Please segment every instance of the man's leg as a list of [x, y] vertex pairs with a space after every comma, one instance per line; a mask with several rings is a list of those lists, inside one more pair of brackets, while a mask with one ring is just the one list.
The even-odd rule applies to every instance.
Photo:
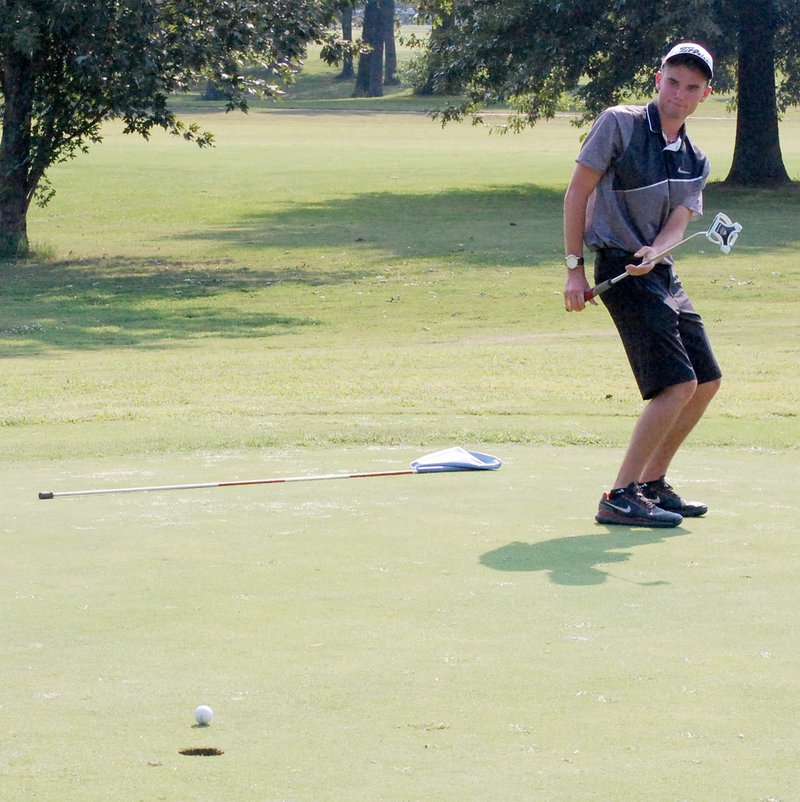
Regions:
[[[615, 488], [626, 487], [631, 483], [640, 483], [643, 472], [648, 468], [661, 445], [678, 422], [684, 409], [689, 406], [697, 390], [697, 381], [690, 381], [668, 387], [651, 399], [639, 417], [614, 485]], [[710, 400], [710, 395], [702, 406], [703, 411]], [[702, 415], [702, 409], [696, 417], [695, 424]]]
[[645, 463], [636, 481], [643, 482], [654, 481], [665, 476], [672, 460], [681, 445], [702, 417], [721, 384], [721, 379], [697, 385], [696, 390], [689, 401], [685, 405], [671, 427], [667, 429], [665, 433]]

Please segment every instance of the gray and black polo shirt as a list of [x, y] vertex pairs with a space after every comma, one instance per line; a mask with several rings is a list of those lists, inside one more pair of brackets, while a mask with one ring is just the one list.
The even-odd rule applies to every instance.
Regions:
[[664, 137], [656, 102], [644, 106], [619, 105], [608, 109], [598, 117], [584, 142], [578, 157], [578, 162], [603, 175], [590, 201], [585, 240], [589, 249], [616, 248], [632, 253], [641, 247], [652, 243], [674, 209], [680, 205], [686, 206], [696, 216], [702, 215], [702, 192], [709, 175], [709, 162], [704, 153], [689, 140], [684, 126], [676, 143], [668, 145]]

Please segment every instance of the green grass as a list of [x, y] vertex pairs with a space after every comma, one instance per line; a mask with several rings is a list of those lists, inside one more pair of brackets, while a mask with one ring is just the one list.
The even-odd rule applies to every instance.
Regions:
[[[213, 799], [336, 802], [343, 800], [610, 800], [792, 800], [796, 775], [798, 705], [793, 690], [800, 660], [795, 629], [795, 454], [758, 454], [715, 449], [686, 451], [676, 475], [686, 489], [708, 501], [713, 513], [673, 531], [597, 528], [586, 513], [597, 501], [597, 479], [620, 454], [605, 449], [505, 446], [496, 449], [506, 462], [498, 473], [403, 477], [250, 488], [36, 501], [33, 490], [404, 467], [418, 450], [353, 448], [127, 457], [28, 463], [2, 477], [13, 504], [5, 516], [2, 637], [0, 781], [4, 800]], [[193, 727], [192, 710], [199, 703], [210, 703], [217, 716], [206, 730]], [[211, 746], [225, 753], [215, 758], [184, 758], [179, 750]]]
[[[439, 127], [421, 115], [314, 114], [260, 110], [249, 115], [201, 117], [218, 132], [219, 147], [206, 153], [164, 136], [147, 143], [124, 137], [111, 127], [103, 145], [53, 173], [59, 193], [51, 207], [31, 213], [31, 236], [53, 257], [40, 263], [5, 267], [0, 352], [5, 358], [3, 424], [7, 457], [18, 460], [40, 453], [32, 432], [46, 430], [51, 449], [60, 456], [127, 452], [133, 439], [155, 451], [271, 445], [432, 443], [447, 440], [623, 444], [639, 406], [613, 332], [601, 308], [567, 317], [561, 304], [560, 202], [577, 145], [577, 131], [562, 117], [520, 137], [498, 137], [469, 126]], [[795, 257], [797, 194], [730, 193], [712, 186], [705, 202], [743, 222], [745, 229], [734, 252], [726, 257], [694, 243], [683, 253], [681, 273], [708, 324], [728, 381], [695, 440], [697, 444], [792, 448], [798, 441], [794, 360], [798, 340], [797, 317], [786, 310], [800, 283]], [[721, 150], [732, 130], [730, 120], [697, 120], [700, 137]], [[725, 173], [724, 153], [715, 153], [716, 177]], [[797, 156], [787, 145], [787, 163]]]
[[[729, 257], [696, 240], [680, 255], [680, 273], [706, 321], [726, 377], [723, 390], [674, 467], [676, 485], [710, 505], [708, 517], [667, 533], [599, 528], [591, 520], [641, 406], [604, 310], [566, 315], [561, 302], [561, 200], [578, 146], [578, 133], [566, 115], [515, 138], [464, 125], [442, 129], [424, 115], [368, 103], [333, 113], [328, 95], [304, 108], [257, 107], [247, 116], [221, 114], [188, 98], [184, 112], [217, 133], [218, 148], [205, 152], [161, 135], [144, 144], [109, 126], [103, 146], [52, 171], [58, 197], [29, 219], [39, 261], [0, 267], [1, 479], [4, 491], [0, 687], [0, 791], [4, 800], [194, 799], [315, 801], [668, 800], [755, 802], [794, 799], [798, 741], [795, 540], [800, 334], [797, 193], [729, 192], [712, 183], [705, 204], [743, 222], [744, 231]], [[36, 492], [403, 468], [416, 456], [453, 443], [492, 452], [506, 462], [498, 473], [340, 481], [250, 488], [38, 501]], [[729, 166], [735, 124], [708, 103], [692, 129], [711, 154], [717, 183]], [[800, 114], [781, 123], [787, 168], [800, 178]], [[211, 728], [193, 728], [192, 710], [204, 702], [217, 711]], [[219, 758], [189, 758], [178, 750], [202, 745], [222, 749]]]

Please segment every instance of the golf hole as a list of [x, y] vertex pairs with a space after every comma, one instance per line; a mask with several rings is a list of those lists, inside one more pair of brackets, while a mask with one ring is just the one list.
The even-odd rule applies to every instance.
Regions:
[[224, 754], [223, 750], [211, 747], [206, 747], [204, 748], [188, 748], [179, 750], [179, 754], [187, 756], [218, 756]]

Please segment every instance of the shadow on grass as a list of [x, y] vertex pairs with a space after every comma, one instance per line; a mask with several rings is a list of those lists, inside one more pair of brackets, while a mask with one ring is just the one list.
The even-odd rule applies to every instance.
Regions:
[[[561, 192], [534, 186], [518, 186], [408, 195], [397, 192], [368, 193], [291, 205], [282, 210], [253, 213], [224, 227], [184, 235], [225, 248], [238, 247], [250, 263], [257, 265], [263, 250], [281, 251], [284, 267], [243, 267], [231, 258], [197, 264], [166, 260], [140, 260], [122, 257], [0, 265], [0, 357], [32, 355], [54, 348], [90, 350], [119, 347], [156, 348], [206, 337], [231, 338], [264, 337], [290, 332], [300, 327], [319, 325], [319, 321], [262, 311], [263, 298], [250, 302], [232, 294], [262, 291], [281, 282], [317, 287], [351, 283], [384, 273], [388, 265], [433, 257], [460, 267], [530, 266], [540, 260], [552, 264], [553, 253], [536, 252], [535, 242], [551, 242], [560, 254], [559, 237], [552, 234], [560, 225]], [[324, 251], [331, 249], [353, 253], [352, 261], [327, 268], [306, 263], [309, 249]], [[368, 255], [359, 260], [359, 249]]]
[[51, 348], [91, 350], [112, 347], [154, 348], [207, 337], [238, 338], [275, 336], [303, 327], [318, 325], [319, 321], [260, 310], [258, 303], [250, 303], [235, 295], [225, 300], [218, 296], [233, 293], [251, 293], [279, 282], [298, 282], [312, 286], [353, 280], [353, 275], [301, 269], [276, 272], [210, 263], [202, 265], [118, 258], [40, 263], [10, 264], [0, 267], [0, 286], [4, 300], [0, 310], [0, 357], [29, 356]]
[[[527, 572], [546, 571], [550, 580], [555, 584], [582, 586], [602, 584], [614, 575], [598, 566], [625, 563], [630, 557], [632, 547], [659, 543], [670, 537], [686, 534], [686, 530], [681, 528], [663, 530], [637, 529], [606, 527], [607, 533], [602, 534], [559, 538], [537, 543], [513, 542], [480, 556], [480, 563], [495, 570], [513, 572]], [[665, 584], [661, 581], [649, 582], [637, 582], [633, 580], [625, 580], [644, 587]]]
[[[288, 206], [285, 210], [256, 212], [226, 228], [194, 232], [185, 236], [187, 240], [209, 240], [241, 247], [296, 249], [321, 248], [382, 250], [389, 259], [444, 258], [466, 266], [530, 266], [544, 261], [549, 265], [561, 254], [561, 217], [563, 191], [532, 185], [470, 188], [454, 189], [439, 193], [413, 194], [391, 191], [364, 193], [349, 197], [327, 198]], [[386, 175], [387, 186], [403, 177]]]
[[[439, 258], [454, 265], [488, 267], [530, 267], [542, 264], [549, 268], [561, 262], [563, 245], [562, 231], [563, 189], [529, 183], [493, 186], [484, 183], [485, 175], [475, 174], [475, 186], [428, 193], [406, 193], [391, 186], [403, 181], [403, 174], [385, 176], [386, 191], [331, 197], [288, 205], [280, 210], [255, 211], [229, 227], [190, 233], [186, 239], [211, 240], [237, 246], [281, 248], [287, 250], [308, 248], [383, 251], [389, 263], [414, 258]], [[758, 215], [770, 215], [769, 231], [759, 231], [751, 226], [736, 246], [757, 250], [785, 242], [793, 247], [796, 218], [794, 206], [800, 204], [800, 191], [773, 193], [766, 200], [762, 193], [728, 189], [717, 183], [708, 187], [709, 209], [719, 204], [746, 221]], [[782, 233], [779, 239], [769, 236], [777, 230]]]

